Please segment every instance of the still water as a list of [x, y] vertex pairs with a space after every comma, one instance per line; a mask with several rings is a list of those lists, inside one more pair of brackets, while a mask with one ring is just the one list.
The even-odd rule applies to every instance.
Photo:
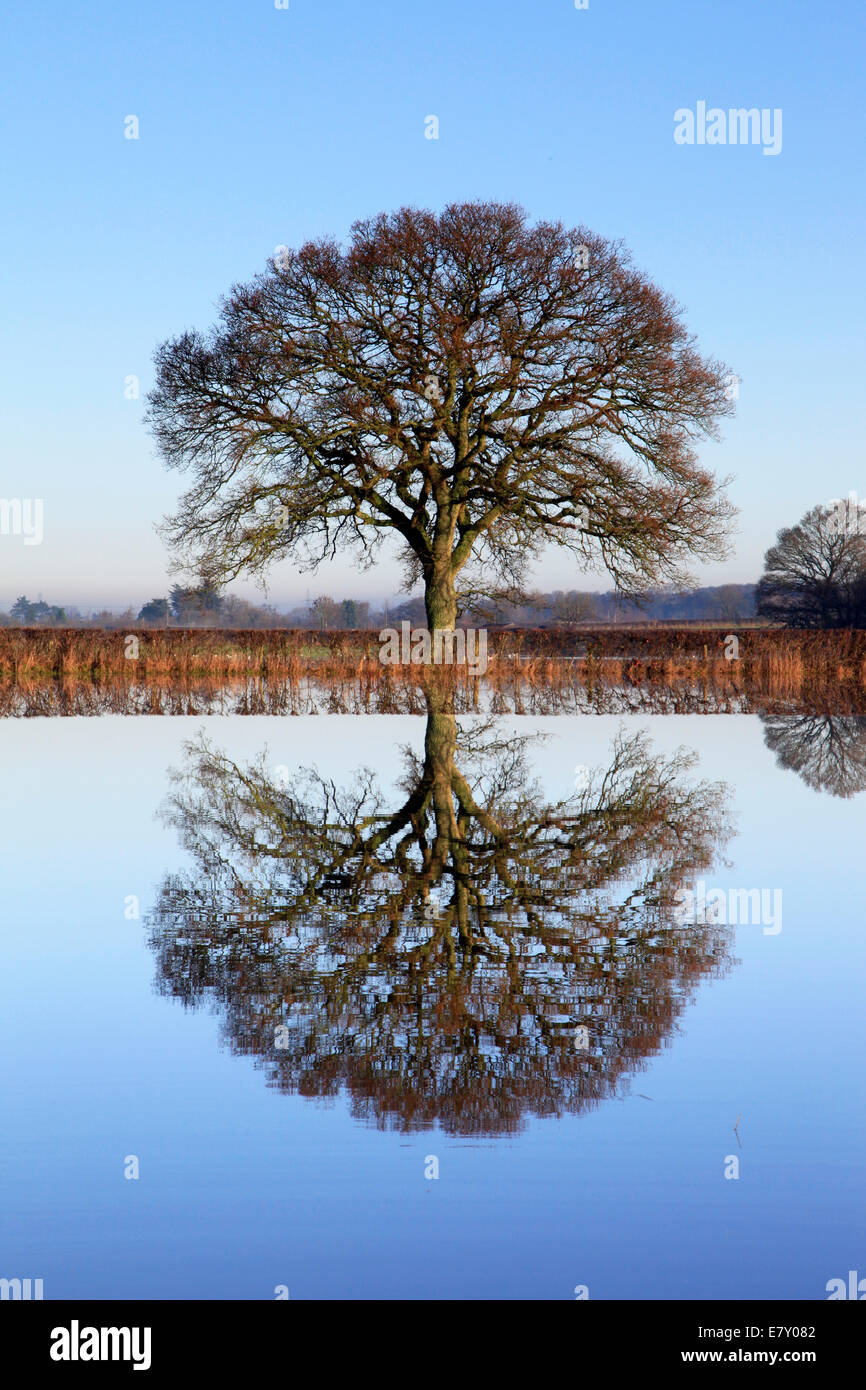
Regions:
[[477, 718], [318, 715], [305, 717], [80, 718], [0, 720], [2, 857], [0, 1277], [42, 1278], [45, 1298], [340, 1298], [666, 1298], [825, 1299], [828, 1280], [866, 1269], [863, 922], [866, 722], [777, 716]]

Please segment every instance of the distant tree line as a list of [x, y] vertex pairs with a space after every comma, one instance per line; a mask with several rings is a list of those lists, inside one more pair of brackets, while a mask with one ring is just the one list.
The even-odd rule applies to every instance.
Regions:
[[[154, 597], [137, 610], [130, 608], [120, 613], [103, 609], [87, 615], [70, 606], [60, 607], [18, 598], [8, 613], [0, 612], [0, 626], [46, 626], [127, 630], [138, 627], [167, 628], [288, 629], [295, 628], [332, 630], [379, 629], [406, 621], [421, 627], [427, 622], [423, 597], [410, 598], [384, 606], [372, 606], [368, 601], [324, 595], [303, 606], [287, 611], [219, 592], [215, 586], [205, 583], [190, 587], [174, 585], [166, 597]], [[755, 616], [755, 585], [725, 585], [686, 593], [658, 592], [647, 595], [641, 603], [612, 593], [572, 591], [534, 592], [511, 600], [487, 601], [464, 613], [461, 623], [526, 626], [562, 626], [642, 621], [745, 621]]]
[[42, 600], [30, 601], [24, 596], [20, 596], [13, 602], [8, 615], [0, 614], [1, 625], [42, 626], [64, 626], [68, 620], [66, 609], [49, 605]]
[[639, 599], [611, 592], [560, 591], [531, 593], [511, 602], [506, 600], [480, 606], [479, 613], [493, 623], [512, 624], [516, 626], [626, 623], [645, 621], [716, 621], [737, 622], [752, 619], [755, 615], [755, 585], [729, 584], [686, 591], [667, 589], [650, 591]]
[[378, 623], [383, 614], [371, 614], [369, 602], [351, 599], [336, 601], [328, 595], [316, 598], [311, 605], [285, 612], [266, 604], [259, 605], [237, 597], [221, 594], [215, 585], [206, 580], [198, 586], [191, 587], [173, 586], [167, 598], [155, 598], [146, 603], [137, 614], [136, 622], [150, 626], [251, 628], [306, 628], [339, 629], [369, 628]]

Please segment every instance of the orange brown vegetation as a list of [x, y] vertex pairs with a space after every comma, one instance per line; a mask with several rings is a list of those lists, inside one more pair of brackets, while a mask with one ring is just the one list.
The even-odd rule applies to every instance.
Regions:
[[739, 659], [725, 659], [725, 633], [713, 628], [634, 628], [570, 630], [489, 629], [487, 673], [477, 678], [464, 666], [381, 665], [376, 631], [228, 630], [179, 630], [138, 632], [138, 658], [127, 658], [127, 634], [86, 630], [0, 629], [0, 713], [94, 713], [102, 709], [146, 713], [201, 713], [219, 706], [239, 713], [366, 712], [423, 712], [425, 688], [433, 684], [454, 694], [455, 708], [532, 713], [646, 711], [693, 712], [782, 708], [791, 701], [843, 713], [866, 712], [866, 631], [803, 632], [775, 629], [739, 629]]

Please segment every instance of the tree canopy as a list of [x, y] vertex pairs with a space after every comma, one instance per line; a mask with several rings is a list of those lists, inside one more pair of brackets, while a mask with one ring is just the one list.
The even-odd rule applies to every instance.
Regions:
[[222, 303], [219, 322], [208, 334], [187, 330], [159, 347], [148, 419], [166, 464], [192, 473], [192, 482], [164, 531], [181, 561], [224, 581], [289, 556], [313, 566], [347, 543], [371, 563], [386, 536], [399, 539], [410, 585], [422, 579], [430, 627], [452, 627], [461, 601], [522, 582], [528, 561], [550, 543], [566, 548], [583, 567], [601, 564], [626, 591], [683, 579], [690, 558], [723, 556], [731, 510], [719, 481], [696, 460], [695, 441], [715, 434], [718, 419], [732, 410], [723, 365], [700, 357], [673, 301], [634, 268], [620, 244], [554, 222], [531, 224], [514, 204], [472, 201], [433, 212], [409, 207], [354, 224], [347, 248], [325, 238], [281, 253], [252, 283], [236, 285]]
[[683, 923], [676, 909], [678, 889], [711, 866], [731, 834], [729, 789], [722, 784], [692, 781], [690, 755], [656, 756], [644, 735], [617, 738], [606, 764], [589, 772], [580, 790], [560, 801], [548, 801], [531, 777], [523, 738], [502, 737], [493, 726], [459, 729], [453, 716], [429, 705], [423, 756], [408, 752], [398, 795], [387, 795], [367, 768], [342, 787], [312, 769], [276, 774], [264, 757], [243, 767], [203, 739], [189, 745], [164, 813], [193, 859], [190, 872], [167, 875], [149, 922], [160, 991], [193, 1006], [217, 1009], [230, 1047], [257, 1059], [280, 1090], [323, 1096], [347, 1089], [359, 1114], [411, 1131], [438, 1122], [450, 1133], [505, 1133], [520, 1128], [526, 1115], [578, 1113], [599, 1103], [663, 1046], [688, 998], [704, 977], [722, 974], [729, 964], [729, 929], [710, 923]]
[[764, 573], [756, 590], [756, 609], [759, 615], [799, 628], [852, 628], [866, 626], [866, 518], [864, 508], [849, 500], [810, 509], [796, 526], [780, 529], [775, 544], [766, 552]]
[[819, 713], [803, 709], [793, 713], [762, 715], [765, 744], [775, 755], [779, 767], [796, 772], [811, 789], [842, 798], [849, 798], [866, 790], [866, 717], [825, 712]]

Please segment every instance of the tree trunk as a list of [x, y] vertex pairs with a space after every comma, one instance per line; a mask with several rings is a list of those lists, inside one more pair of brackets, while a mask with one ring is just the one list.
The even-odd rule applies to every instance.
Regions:
[[428, 629], [432, 632], [437, 629], [452, 630], [456, 626], [457, 605], [454, 581], [450, 565], [438, 567], [425, 579], [425, 605]]

